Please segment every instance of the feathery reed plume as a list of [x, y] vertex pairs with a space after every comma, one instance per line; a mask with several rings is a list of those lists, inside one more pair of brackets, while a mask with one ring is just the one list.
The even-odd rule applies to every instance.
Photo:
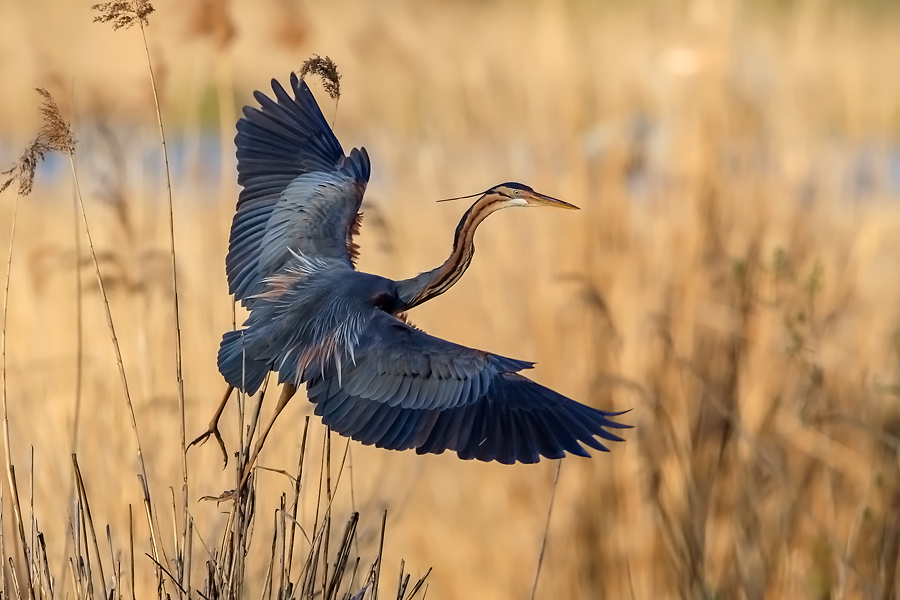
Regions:
[[8, 178], [1, 183], [0, 184], [0, 193], [6, 190], [12, 183], [18, 179], [18, 170], [19, 160], [14, 166], [9, 169], [5, 171], [0, 172], [0, 176], [4, 176]]
[[341, 76], [335, 63], [328, 56], [322, 57], [318, 55], [314, 55], [303, 63], [299, 75], [301, 79], [305, 79], [306, 75], [310, 73], [317, 75], [322, 79], [323, 87], [326, 92], [336, 103], [340, 98], [340, 82]]
[[114, 30], [122, 28], [129, 28], [137, 22], [142, 27], [149, 24], [148, 16], [155, 10], [149, 0], [115, 0], [108, 2], [96, 4], [90, 7], [101, 14], [94, 17], [94, 22], [111, 23]]
[[39, 108], [43, 118], [43, 123], [36, 137], [25, 149], [16, 163], [9, 169], [0, 173], [8, 178], [0, 186], [0, 193], [6, 190], [14, 180], [18, 182], [18, 196], [26, 196], [31, 193], [37, 165], [48, 152], [55, 151], [66, 153], [74, 152], [75, 142], [69, 123], [62, 118], [57, 104], [47, 90], [43, 88], [36, 88], [37, 93], [43, 98]]
[[38, 135], [38, 139], [42, 140], [48, 150], [69, 154], [75, 153], [75, 141], [70, 125], [62, 116], [57, 104], [49, 92], [43, 88], [36, 88], [37, 93], [43, 98], [39, 108], [43, 118], [43, 124]]
[[0, 185], [0, 194], [4, 191], [14, 182], [18, 182], [18, 196], [26, 196], [31, 193], [37, 164], [48, 150], [43, 145], [39, 138], [36, 138], [23, 152], [18, 161], [9, 169], [0, 173], [1, 175], [6, 177], [5, 181]]

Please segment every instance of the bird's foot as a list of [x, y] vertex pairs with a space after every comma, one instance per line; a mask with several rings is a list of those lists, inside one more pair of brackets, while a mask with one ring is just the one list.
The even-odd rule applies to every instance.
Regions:
[[207, 431], [195, 439], [185, 448], [185, 452], [193, 446], [197, 444], [203, 444], [210, 436], [214, 436], [218, 444], [223, 456], [223, 470], [227, 467], [228, 461], [228, 454], [224, 442], [218, 429], [218, 423], [222, 413], [235, 387], [229, 385], [226, 390], [221, 400], [217, 409], [209, 423]]
[[218, 503], [229, 501], [244, 501], [241, 497], [242, 494], [247, 493], [250, 484], [248, 480], [252, 472], [252, 468], [245, 468], [238, 487], [235, 489], [227, 490], [216, 496], [203, 496], [199, 499], [202, 501], [214, 501]]
[[208, 430], [189, 443], [186, 448], [186, 451], [196, 444], [202, 445], [208, 440], [210, 436], [214, 436], [223, 456], [223, 470], [227, 467], [228, 461], [228, 454], [223, 440], [219, 431], [217, 422], [212, 422], [209, 426]]
[[236, 490], [228, 490], [217, 496], [203, 496], [199, 499], [202, 501], [214, 501], [218, 503], [228, 501], [234, 500], [236, 496]]

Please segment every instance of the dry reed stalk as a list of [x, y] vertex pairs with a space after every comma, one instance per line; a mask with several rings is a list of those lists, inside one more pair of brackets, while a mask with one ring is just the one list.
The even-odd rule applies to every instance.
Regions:
[[[25, 571], [27, 578], [26, 582], [28, 589], [28, 597], [32, 600], [35, 598], [31, 575], [31, 570], [29, 564], [28, 547], [23, 525], [18, 491], [15, 474], [15, 469], [7, 459], [8, 476], [11, 492], [11, 500], [17, 521], [17, 527], [22, 550], [26, 566], [28, 567]], [[12, 556], [9, 559], [11, 566], [14, 586], [16, 590], [17, 598], [22, 598]], [[8, 421], [4, 418], [4, 425], [5, 431], [8, 427]]]
[[[82, 477], [78, 464], [76, 454], [71, 456], [80, 499], [80, 503], [84, 512], [83, 526], [85, 530], [89, 529], [92, 540], [103, 590], [103, 598], [109, 598], [109, 595], [103, 569], [100, 552], [89, 503]], [[85, 553], [85, 557], [88, 562], [88, 573], [91, 574], [90, 561], [90, 552], [88, 548]]]
[[[173, 292], [173, 302], [175, 337], [175, 351], [176, 373], [180, 418], [180, 442], [182, 453], [183, 502], [182, 507], [182, 548], [187, 538], [188, 504], [189, 491], [188, 484], [188, 471], [186, 453], [186, 430], [182, 348], [177, 278], [176, 250], [174, 224], [174, 209], [169, 161], [165, 134], [158, 92], [147, 40], [144, 21], [139, 19], [139, 23], [145, 50], [156, 112], [164, 161], [169, 215], [169, 231]], [[190, 573], [184, 573], [185, 580], [181, 581], [183, 588], [186, 582], [188, 590]]]
[[405, 589], [408, 584], [409, 575], [407, 574], [405, 580], [404, 577], [405, 561], [401, 558], [400, 567], [398, 587], [398, 600], [403, 600], [403, 596], [405, 593]]
[[[58, 151], [68, 156], [79, 209], [104, 306], [108, 329], [113, 346], [137, 448], [137, 456], [141, 471], [140, 478], [146, 483], [146, 470], [140, 438], [124, 365], [107, 294], [90, 230], [75, 164], [75, 142], [69, 123], [63, 118], [55, 101], [46, 90], [40, 87], [37, 91], [42, 98], [40, 108], [43, 118], [43, 123], [38, 135], [23, 155], [18, 164], [6, 174], [13, 172], [18, 181], [21, 191], [30, 191], [37, 163], [50, 151]], [[155, 530], [149, 505], [149, 491], [144, 483], [145, 495], [148, 506], [148, 523], [152, 537], [155, 537]], [[0, 187], [7, 187], [11, 179]], [[4, 334], [4, 353], [5, 357], [5, 332]], [[6, 291], [8, 295], [8, 277]]]
[[54, 594], [53, 582], [51, 576], [45, 540], [43, 533], [38, 533], [38, 540], [43, 561], [42, 581], [46, 581], [46, 597], [53, 598]]
[[[434, 568], [430, 567], [429, 568], [424, 576], [417, 581], [406, 600], [412, 600], [423, 586]], [[423, 600], [427, 595], [427, 586], [423, 594]]]
[[[26, 150], [21, 161], [8, 172], [18, 178], [18, 188], [14, 205], [4, 287], [2, 326], [0, 330], [0, 369], [2, 373], [2, 400], [4, 445], [6, 461], [7, 480], [10, 487], [15, 518], [26, 562], [28, 564], [27, 546], [25, 537], [12, 460], [9, 433], [6, 342], [7, 336], [8, 303], [12, 261], [20, 196], [30, 192], [34, 173], [34, 167], [46, 150], [40, 145], [44, 143], [39, 136]], [[31, 570], [29, 565], [28, 574], [29, 597], [34, 600], [34, 592], [31, 582]], [[13, 179], [11, 178], [0, 187], [0, 191], [9, 186]], [[17, 597], [19, 593], [18, 584], [13, 573]]]
[[83, 313], [82, 307], [83, 303], [83, 291], [81, 281], [81, 238], [78, 220], [79, 216], [77, 195], [73, 184], [72, 195], [73, 222], [72, 220], [74, 246], [75, 250], [73, 270], [75, 281], [76, 341], [76, 371], [74, 409], [71, 437], [71, 443], [70, 454], [76, 454], [77, 452], [82, 396], [84, 356]]
[[[19, 584], [18, 577], [16, 573], [15, 566], [12, 557], [9, 557], [9, 565], [12, 579], [13, 583], [13, 587], [15, 591], [15, 597], [17, 600], [22, 598], [21, 591]], [[33, 589], [31, 593], [31, 597], [33, 600]]]
[[188, 521], [186, 540], [186, 545], [183, 556], [183, 569], [185, 576], [182, 583], [182, 587], [185, 591], [186, 597], [190, 599], [191, 591], [191, 578], [192, 556], [193, 536], [194, 532], [193, 525], [193, 518], [189, 511], [187, 515]]
[[322, 589], [323, 597], [327, 594], [328, 572], [328, 556], [329, 544], [331, 533], [331, 506], [332, 502], [331, 475], [331, 427], [325, 426], [325, 435], [326, 439], [325, 448], [326, 495], [327, 507], [324, 517], [325, 527], [323, 555], [324, 556], [323, 565]]
[[177, 513], [176, 501], [173, 487], [169, 487], [171, 498], [172, 537], [174, 549], [174, 559], [176, 571], [175, 583], [180, 583], [180, 579], [179, 575], [180, 565], [181, 547], [179, 543], [179, 539]]
[[91, 565], [90, 552], [87, 527], [88, 527], [83, 499], [79, 496], [78, 507], [79, 539], [83, 544], [83, 554], [78, 554], [81, 561], [82, 570], [81, 575], [83, 579], [87, 581], [87, 588], [86, 595], [96, 600], [96, 597], [93, 579], [94, 572]]
[[[249, 424], [246, 430], [246, 441], [242, 450], [242, 454], [244, 458], [239, 465], [240, 468], [239, 473], [242, 475], [249, 462], [253, 446], [252, 441], [257, 432], [260, 416], [269, 378], [267, 377], [260, 391], [251, 416]], [[251, 469], [256, 469], [255, 464], [250, 465]], [[237, 485], [241, 487], [241, 481]]]
[[[136, 442], [138, 463], [141, 469], [140, 477], [145, 497], [145, 509], [147, 513], [148, 525], [152, 539], [156, 539], [156, 529], [153, 520], [145, 463], [134, 408], [131, 397], [120, 347], [108, 298], [92, 238], [77, 174], [73, 149], [69, 156], [71, 171], [75, 184], [82, 220], [98, 283], [106, 315], [107, 325], [114, 350], [132, 427]], [[157, 547], [154, 541], [154, 550], [157, 561], [159, 556]]]
[[114, 29], [129, 27], [135, 23], [139, 25], [145, 52], [154, 102], [163, 156], [168, 206], [168, 217], [171, 264], [172, 272], [176, 376], [180, 417], [180, 442], [182, 453], [181, 465], [182, 473], [182, 529], [180, 545], [176, 544], [176, 558], [181, 577], [177, 581], [182, 588], [190, 588], [189, 581], [190, 574], [183, 571], [183, 556], [178, 553], [178, 547], [183, 548], [186, 543], [189, 516], [188, 501], [189, 497], [185, 408], [182, 348], [178, 290], [173, 197], [167, 145], [157, 85], [149, 49], [145, 27], [149, 25], [148, 16], [154, 9], [148, 0], [134, 0], [129, 5], [124, 2], [113, 2], [102, 5], [94, 5], [93, 9], [101, 12], [96, 21], [107, 22], [112, 21]]
[[300, 492], [307, 441], [310, 417], [306, 416], [305, 418], [299, 458], [298, 459], [297, 476], [294, 483], [294, 492], [292, 504], [292, 512], [291, 516], [292, 524], [289, 538], [287, 560], [285, 568], [285, 578], [290, 581], [294, 545], [295, 533], [297, 525], [297, 515], [299, 507]]
[[271, 599], [275, 591], [273, 581], [274, 573], [273, 575], [277, 543], [278, 541], [278, 512], [277, 510], [273, 520], [273, 530], [270, 554], [266, 569], [266, 577], [263, 584], [260, 600], [264, 600], [267, 596]]
[[29, 466], [29, 501], [30, 539], [31, 543], [29, 547], [31, 551], [29, 556], [27, 552], [25, 553], [30, 558], [27, 565], [30, 571], [30, 578], [33, 584], [36, 580], [38, 583], [38, 589], [40, 589], [40, 584], [39, 573], [35, 573], [35, 567], [37, 563], [35, 556], [35, 551], [37, 547], [36, 540], [36, 528], [34, 508], [34, 446], [31, 447]]
[[534, 600], [544, 559], [553, 508], [561, 470], [562, 460], [558, 460], [550, 500], [548, 507], [544, 530], [542, 538], [540, 550], [533, 583], [530, 598]]
[[[312, 574], [308, 577], [310, 582], [308, 593], [312, 596], [312, 582], [316, 577], [316, 571], [318, 567], [318, 552], [319, 546], [314, 542], [321, 542], [321, 538], [319, 535], [319, 521], [323, 483], [325, 472], [326, 446], [328, 445], [328, 429], [326, 426], [323, 438], [322, 451], [320, 462], [320, 469], [318, 485], [316, 497], [316, 507], [313, 530], [315, 536], [313, 541], [316, 548], [316, 561], [310, 565]], [[323, 514], [322, 530], [324, 530], [325, 519]]]
[[[158, 533], [159, 525], [152, 507], [152, 501], [143, 453], [138, 431], [134, 409], [124, 369], [124, 365], [118, 340], [115, 330], [107, 294], [100, 269], [97, 255], [94, 249], [75, 168], [74, 153], [69, 156], [83, 222], [95, 272], [106, 312], [107, 323], [113, 343], [132, 426], [136, 441], [138, 453], [138, 461], [141, 468], [138, 478], [142, 489], [144, 506], [150, 534], [150, 539], [154, 554], [152, 559], [158, 566], [167, 562], [165, 550], [158, 542]], [[158, 572], [159, 590], [163, 589], [164, 580], [161, 572], [166, 570], [161, 568]], [[175, 583], [180, 587], [180, 581]]]
[[[327, 504], [322, 504], [328, 495], [328, 434], [323, 440], [323, 454], [320, 472], [320, 483], [316, 511], [321, 518], [309, 543], [308, 551], [296, 582], [292, 581], [290, 568], [293, 552], [294, 527], [306, 535], [294, 516], [299, 504], [299, 489], [303, 473], [308, 435], [308, 422], [307, 418], [296, 478], [281, 470], [260, 468], [280, 473], [288, 477], [294, 487], [294, 500], [290, 516], [287, 510], [286, 496], [283, 494], [275, 516], [273, 534], [265, 570], [266, 574], [261, 593], [263, 598], [297, 597], [303, 600], [321, 597], [325, 600], [335, 600], [344, 580], [351, 550], [355, 541], [359, 514], [354, 512], [349, 519], [340, 544], [335, 550], [334, 567], [324, 581], [324, 588], [320, 584], [320, 565], [329, 563], [329, 555], [324, 551], [332, 505], [337, 493], [348, 455], [349, 443], [345, 448], [337, 477], [334, 481]], [[370, 577], [362, 592], [353, 597], [362, 597], [362, 593], [374, 592], [379, 560], [383, 560], [383, 536], [380, 554], [373, 562], [370, 571]], [[240, 582], [233, 575], [225, 583], [218, 596], [208, 597], [237, 597], [241, 588]], [[401, 575], [401, 583], [397, 594], [397, 598], [404, 598], [410, 577]], [[254, 487], [248, 484], [247, 491], [230, 500], [233, 507], [253, 492]], [[430, 571], [419, 581], [406, 599], [412, 598], [421, 590]], [[234, 537], [247, 534], [236, 530], [236, 524], [230, 524], [226, 526]], [[291, 534], [287, 532], [287, 519], [291, 520]], [[357, 557], [354, 566], [354, 576], [360, 562]], [[386, 522], [386, 513], [381, 525], [383, 532]], [[350, 591], [343, 597], [350, 597]], [[352, 576], [349, 584], [352, 589]]]
[[[326, 449], [330, 441], [328, 434], [328, 430], [326, 426], [326, 436], [323, 440], [323, 448], [322, 461], [320, 467], [320, 473], [313, 533], [314, 537], [310, 541], [311, 551], [302, 569], [300, 578], [305, 582], [302, 588], [307, 595], [311, 597], [314, 595], [314, 589], [318, 571], [318, 563], [321, 551], [322, 551], [323, 560], [327, 566], [327, 553], [322, 550], [323, 545], [327, 547], [327, 538], [326, 531], [330, 531], [330, 525], [329, 521], [331, 508], [335, 495], [331, 496], [322, 513], [323, 517], [321, 527], [318, 523], [318, 517], [322, 508], [321, 504], [322, 494], [322, 484], [325, 470], [326, 454], [330, 454], [330, 450]], [[335, 493], [337, 490], [346, 460], [349, 447], [348, 439], [335, 485]]]
[[[81, 239], [80, 235], [78, 201], [76, 192], [73, 183], [72, 192], [73, 219], [72, 224], [75, 250], [73, 268], [75, 284], [76, 340], [76, 369], [75, 392], [72, 426], [70, 436], [70, 454], [77, 454], [82, 397], [84, 357], [83, 312], [83, 291], [81, 279]], [[61, 563], [64, 564], [69, 551], [69, 540], [67, 536], [61, 552]], [[69, 483], [67, 498], [72, 498], [76, 486], [73, 473], [72, 478]], [[65, 584], [69, 579], [62, 577], [63, 587], [61, 591], [65, 593]]]
[[[156, 566], [159, 571], [166, 575], [171, 582], [181, 594], [185, 594], [185, 590], [181, 588], [176, 577], [170, 570], [160, 563], [156, 562], [149, 553], [144, 553]], [[161, 585], [158, 588], [158, 598], [161, 600], [165, 599], [168, 600], [170, 596]]]
[[10, 597], [4, 566], [6, 563], [6, 558], [4, 530], [4, 521], [3, 486], [0, 484], [0, 590], [4, 595], [4, 597]]
[[110, 563], [112, 569], [113, 587], [117, 598], [121, 598], [121, 574], [120, 565], [118, 565], [114, 553], [110, 527], [107, 524], [106, 529], [106, 537], [108, 546]]
[[69, 516], [69, 536], [73, 543], [74, 556], [69, 557], [71, 568], [73, 588], [76, 597], [80, 598], [84, 596], [80, 565], [82, 564], [81, 557], [81, 537], [80, 514], [79, 510], [80, 504], [80, 498], [76, 497], [74, 504], [75, 512]]
[[345, 529], [335, 562], [335, 570], [330, 584], [323, 597], [327, 600], [334, 598], [338, 591], [340, 589], [350, 552], [352, 540], [356, 537], [357, 528], [359, 517], [358, 513], [352, 512]]
[[69, 572], [73, 590], [76, 598], [82, 598], [83, 596], [79, 591], [79, 583], [78, 578], [76, 574], [76, 569], [73, 558], [69, 557], [68, 563], [69, 567]]
[[[286, 526], [286, 494], [282, 493], [279, 508], [276, 514], [275, 534], [278, 541], [277, 552], [273, 553], [271, 564], [273, 569], [271, 583], [275, 584], [274, 569], [277, 568], [278, 576], [278, 584], [277, 588], [279, 596], [284, 596], [283, 592], [289, 583], [284, 577], [285, 569]], [[277, 553], [277, 565], [275, 558]], [[277, 550], [273, 546], [273, 551]]]
[[135, 585], [135, 572], [134, 549], [134, 534], [133, 511], [132, 505], [129, 503], [128, 518], [129, 542], [129, 560], [130, 576], [131, 600], [136, 600]]
[[[348, 469], [350, 481], [350, 490], [351, 512], [357, 512], [355, 495], [354, 476], [352, 449], [348, 449]], [[354, 537], [354, 543], [356, 544], [355, 549], [356, 554], [359, 555], [358, 539]]]
[[[217, 591], [225, 593], [226, 597], [232, 593], [238, 566], [239, 557], [242, 553], [241, 537], [245, 531], [244, 526], [245, 521], [242, 517], [245, 498], [240, 489], [235, 495], [224, 530], [215, 567], [216, 575], [214, 580]], [[238, 388], [237, 392], [238, 412], [238, 430], [239, 438], [242, 442], [237, 455], [235, 474], [235, 491], [239, 488], [244, 464], [246, 459], [248, 442], [245, 441], [244, 423], [246, 395]], [[242, 365], [247, 364], [242, 340]], [[242, 380], [246, 374], [242, 371]]]
[[376, 560], [376, 566], [374, 572], [374, 576], [373, 583], [374, 581], [373, 600], [377, 600], [378, 596], [380, 580], [381, 569], [383, 562], [383, 553], [385, 532], [387, 515], [387, 510], [385, 510], [383, 514], [379, 544], [379, 548]]

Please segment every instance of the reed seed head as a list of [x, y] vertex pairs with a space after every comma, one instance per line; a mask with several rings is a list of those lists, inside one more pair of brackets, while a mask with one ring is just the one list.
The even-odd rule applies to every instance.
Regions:
[[326, 92], [332, 99], [336, 101], [340, 99], [340, 82], [341, 76], [337, 69], [337, 65], [327, 56], [323, 58], [318, 55], [314, 55], [303, 63], [299, 76], [301, 79], [305, 79], [306, 75], [310, 73], [320, 76], [323, 82], [323, 86]]
[[42, 98], [39, 109], [43, 117], [43, 122], [37, 136], [23, 151], [18, 161], [9, 169], [0, 173], [5, 178], [0, 185], [0, 192], [5, 191], [14, 181], [18, 181], [18, 193], [24, 197], [31, 193], [37, 165], [48, 152], [56, 151], [68, 154], [73, 154], [75, 147], [75, 142], [70, 125], [62, 116], [57, 104], [50, 93], [45, 88], [35, 88]]
[[94, 22], [111, 23], [114, 30], [131, 27], [137, 22], [141, 27], [149, 25], [148, 16], [155, 10], [149, 0], [115, 0], [108, 2], [92, 5], [92, 10], [99, 12], [94, 18]]

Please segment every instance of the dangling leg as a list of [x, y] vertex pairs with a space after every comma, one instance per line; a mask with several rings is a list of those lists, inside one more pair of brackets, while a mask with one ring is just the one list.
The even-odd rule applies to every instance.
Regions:
[[[217, 409], [208, 426], [208, 430], [188, 444], [186, 450], [196, 444], [202, 444], [206, 442], [211, 435], [214, 436], [218, 444], [223, 455], [224, 462], [223, 469], [227, 467], [228, 461], [228, 455], [222, 438], [218, 429], [218, 423], [234, 388], [234, 386], [229, 385]], [[269, 376], [267, 374], [260, 391], [260, 397], [259, 402], [261, 406], [266, 391], [269, 380]]]
[[229, 385], [217, 409], [209, 423], [207, 431], [202, 434], [188, 444], [186, 451], [196, 444], [202, 444], [206, 442], [211, 435], [214, 436], [218, 444], [223, 455], [224, 462], [223, 469], [227, 466], [228, 460], [228, 455], [222, 438], [218, 429], [218, 423], [230, 397], [234, 389], [234, 386]]
[[255, 462], [270, 431], [279, 415], [297, 391], [297, 386], [285, 382], [281, 395], [270, 420], [262, 432], [255, 445], [252, 453], [246, 465], [239, 485], [235, 493], [239, 494], [245, 485], [253, 468]]

